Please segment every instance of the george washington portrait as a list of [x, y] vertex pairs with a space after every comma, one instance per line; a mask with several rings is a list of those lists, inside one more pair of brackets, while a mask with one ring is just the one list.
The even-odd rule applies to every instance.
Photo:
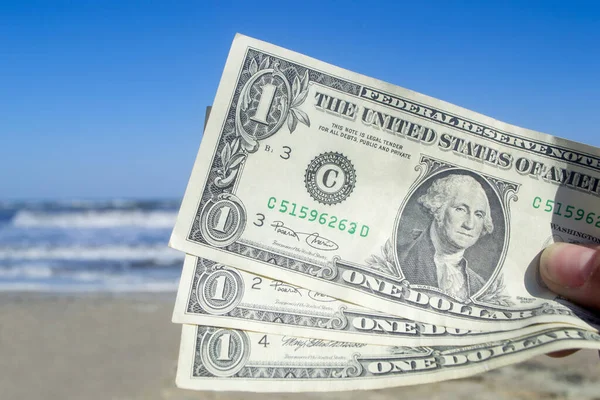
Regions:
[[428, 180], [416, 190], [403, 211], [396, 237], [396, 248], [399, 265], [405, 278], [412, 285], [422, 285], [436, 288], [456, 299], [465, 302], [484, 286], [496, 267], [503, 244], [504, 224], [500, 223], [500, 235], [494, 235], [496, 228], [494, 219], [501, 220], [502, 210], [497, 197], [483, 178], [467, 173], [453, 171]]

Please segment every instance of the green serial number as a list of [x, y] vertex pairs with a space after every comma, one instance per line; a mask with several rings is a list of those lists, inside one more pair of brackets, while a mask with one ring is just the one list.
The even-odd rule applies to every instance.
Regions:
[[362, 237], [367, 237], [369, 233], [369, 227], [366, 225], [344, 219], [340, 219], [336, 216], [303, 206], [299, 206], [295, 203], [287, 200], [282, 200], [278, 201], [276, 197], [269, 197], [267, 204], [267, 208], [274, 210], [276, 207], [278, 212], [302, 219], [307, 219], [308, 221], [318, 223], [327, 227], [341, 231], [345, 231], [350, 234], [353, 235], [357, 233]]
[[544, 203], [542, 198], [538, 197], [535, 197], [532, 204], [533, 208], [539, 209], [543, 206], [543, 211], [565, 218], [572, 219], [579, 221], [584, 220], [586, 223], [594, 226], [600, 228], [600, 215], [593, 212], [586, 212], [586, 210], [570, 205], [563, 206], [563, 203], [549, 199]]

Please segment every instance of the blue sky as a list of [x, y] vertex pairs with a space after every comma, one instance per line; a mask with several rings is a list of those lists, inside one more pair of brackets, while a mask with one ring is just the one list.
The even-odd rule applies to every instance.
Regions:
[[162, 1], [108, 1], [0, 2], [0, 199], [137, 198], [181, 198], [201, 139], [205, 105], [211, 105], [233, 36], [238, 32], [489, 115], [511, 123], [600, 147], [600, 48], [600, 7], [597, 2], [532, 1], [512, 2], [391, 1], [387, 2], [267, 1]]

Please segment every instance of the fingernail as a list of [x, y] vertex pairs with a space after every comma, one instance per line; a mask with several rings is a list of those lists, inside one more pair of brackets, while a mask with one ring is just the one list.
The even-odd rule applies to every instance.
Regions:
[[564, 287], [573, 288], [581, 287], [595, 271], [600, 261], [600, 253], [597, 249], [576, 245], [564, 243], [556, 243], [547, 248], [542, 254], [541, 261], [542, 268], [546, 277], [553, 282]]

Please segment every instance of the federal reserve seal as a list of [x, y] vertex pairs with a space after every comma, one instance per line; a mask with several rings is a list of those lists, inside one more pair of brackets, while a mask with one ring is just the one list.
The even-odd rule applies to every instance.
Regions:
[[353, 165], [347, 157], [340, 153], [334, 152], [327, 152], [321, 154], [312, 160], [306, 169], [305, 178], [305, 185], [310, 196], [320, 203], [328, 205], [338, 204], [345, 200], [352, 192], [356, 183], [356, 172]]

